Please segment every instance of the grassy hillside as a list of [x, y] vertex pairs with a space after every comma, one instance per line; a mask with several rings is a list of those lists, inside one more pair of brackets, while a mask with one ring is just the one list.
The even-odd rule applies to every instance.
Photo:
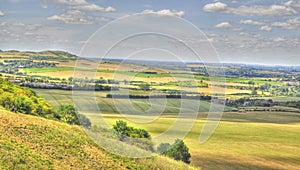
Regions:
[[68, 125], [63, 123], [57, 122], [34, 116], [13, 113], [6, 111], [0, 109], [0, 169], [195, 169], [183, 163], [179, 162], [163, 157], [159, 157], [144, 159], [134, 159], [122, 158], [108, 153], [101, 149], [88, 138], [80, 127]]
[[77, 59], [77, 56], [63, 51], [44, 51], [38, 52], [22, 51], [13, 50], [9, 51], [0, 51], [0, 55], [2, 58], [15, 59], [43, 59], [41, 60], [49, 59], [56, 59], [61, 60], [65, 59], [68, 60]]

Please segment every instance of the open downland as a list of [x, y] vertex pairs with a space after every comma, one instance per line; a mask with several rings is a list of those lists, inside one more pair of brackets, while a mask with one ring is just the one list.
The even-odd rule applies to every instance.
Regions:
[[[300, 113], [276, 112], [262, 112], [234, 113], [228, 112], [224, 113], [221, 121], [213, 136], [205, 144], [199, 144], [199, 135], [206, 119], [207, 113], [200, 112], [193, 127], [184, 140], [189, 147], [192, 155], [192, 164], [203, 169], [296, 169], [300, 169], [299, 159], [300, 161], [300, 137], [299, 133], [300, 129]], [[171, 101], [174, 105], [167, 107], [168, 111], [152, 122], [144, 124], [129, 122], [132, 126], [143, 128], [149, 131], [153, 137], [163, 132], [169, 128], [177, 118], [176, 114], [178, 110], [175, 105], [175, 101]], [[122, 119], [127, 120], [126, 117], [132, 119], [141, 119], [141, 115], [123, 115], [117, 114], [113, 102], [105, 99], [99, 101], [99, 107], [107, 110], [103, 116], [108, 123], [112, 124], [117, 120]], [[39, 94], [46, 98], [53, 105], [72, 103], [72, 97], [69, 92], [63, 91], [59, 92], [43, 90], [39, 90]], [[94, 124], [99, 124], [100, 115], [90, 108], [94, 106], [87, 103], [83, 103], [86, 108], [81, 108], [89, 118], [91, 118]], [[89, 101], [83, 99], [79, 102]], [[102, 93], [97, 93], [100, 98]], [[145, 102], [141, 106], [145, 106]], [[138, 99], [136, 102], [139, 103]]]
[[181, 162], [175, 161], [169, 158], [160, 156], [151, 158], [133, 159], [125, 158], [110, 154], [102, 149], [89, 138], [79, 126], [74, 126], [29, 115], [19, 114], [8, 112], [9, 111], [0, 110], [0, 169], [71, 169], [127, 169], [166, 169], [177, 169], [181, 170], [190, 169], [197, 169]]

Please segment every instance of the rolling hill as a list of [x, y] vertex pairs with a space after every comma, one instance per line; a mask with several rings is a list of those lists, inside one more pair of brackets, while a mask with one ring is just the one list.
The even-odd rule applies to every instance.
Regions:
[[30, 115], [20, 114], [9, 112], [4, 110], [0, 110], [0, 169], [196, 169], [181, 162], [178, 162], [165, 157], [158, 157], [139, 159], [131, 159], [117, 156], [106, 152], [95, 144], [84, 132], [79, 126], [73, 126], [55, 121], [42, 118]]

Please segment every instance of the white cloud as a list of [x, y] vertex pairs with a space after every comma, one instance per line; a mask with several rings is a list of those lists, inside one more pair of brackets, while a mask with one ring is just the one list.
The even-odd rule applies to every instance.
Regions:
[[248, 16], [271, 16], [269, 17], [283, 16], [297, 14], [297, 11], [289, 7], [278, 5], [273, 5], [269, 6], [241, 6], [237, 8], [231, 8], [229, 9], [229, 13], [232, 13], [237, 15]]
[[109, 6], [110, 7], [105, 8], [105, 11], [108, 12], [115, 12], [117, 10], [113, 7]]
[[88, 1], [82, 0], [46, 0], [49, 1], [56, 3], [68, 5], [71, 9], [76, 10], [81, 10], [93, 12], [93, 11], [108, 12], [112, 12], [116, 11], [116, 9], [110, 6], [105, 8], [95, 4], [87, 2]]
[[237, 28], [233, 26], [228, 22], [222, 22], [214, 26], [217, 28], [223, 28], [232, 30], [239, 31], [241, 30], [241, 28]]
[[47, 18], [49, 20], [58, 21], [69, 24], [92, 24], [100, 22], [103, 22], [111, 20], [110, 18], [102, 17], [98, 17], [87, 15], [90, 13], [84, 13], [87, 12], [112, 12], [116, 11], [116, 9], [110, 6], [105, 8], [95, 4], [87, 2], [86, 0], [45, 0], [47, 1], [55, 3], [67, 5], [68, 9], [65, 13], [54, 15]]
[[272, 31], [272, 28], [269, 26], [266, 25], [259, 28], [261, 29], [259, 30], [264, 31]]
[[260, 21], [255, 21], [250, 19], [248, 20], [240, 20], [241, 25], [242, 24], [253, 25], [262, 25], [265, 23]]
[[0, 13], [0, 17], [4, 16], [4, 14], [1, 10]]
[[300, 17], [296, 17], [298, 18], [287, 19], [289, 20], [279, 22], [275, 22], [270, 25], [277, 27], [284, 29], [300, 29]]
[[214, 26], [217, 28], [232, 28], [233, 26], [228, 22], [224, 22], [220, 23]]
[[152, 14], [166, 16], [170, 16], [183, 17], [184, 15], [184, 11], [171, 10], [167, 9], [162, 9], [164, 10], [157, 11], [149, 10], [145, 10], [140, 13], [145, 14]]
[[206, 4], [203, 8], [204, 11], [209, 12], [219, 12], [226, 11], [227, 9], [227, 4], [220, 2], [215, 2], [217, 3]]
[[[48, 26], [36, 24], [26, 24], [18, 22], [0, 22], [0, 26], [1, 48], [4, 49], [9, 49], [32, 50], [56, 49], [58, 49], [73, 51], [80, 49], [81, 45], [77, 45], [77, 41], [76, 38], [78, 38], [78, 32], [68, 29], [62, 29], [61, 26]], [[65, 42], [69, 40], [69, 44]]]
[[[221, 54], [221, 60], [226, 60], [230, 62], [247, 62], [252, 63], [285, 64], [289, 64], [293, 65], [300, 62], [299, 52], [300, 39], [298, 38], [279, 37], [275, 38], [268, 38], [259, 34], [251, 32], [242, 32], [239, 34], [227, 35], [222, 33], [213, 35], [208, 33], [208, 37], [214, 39], [214, 45], [219, 53]], [[294, 56], [292, 60], [285, 59], [290, 56]]]
[[229, 8], [227, 4], [219, 2], [215, 2], [217, 3], [208, 4], [203, 7], [203, 10], [207, 12], [216, 12], [232, 14], [236, 15], [247, 16], [266, 16], [273, 17], [291, 15], [297, 14], [297, 11], [292, 8], [288, 6], [280, 5], [262, 5], [248, 6], [230, 7]]
[[55, 21], [59, 21], [68, 24], [93, 24], [103, 22], [107, 22], [113, 19], [105, 17], [99, 17], [87, 16], [86, 13], [78, 10], [70, 10], [66, 12], [59, 15], [54, 15], [47, 18], [49, 20]]
[[52, 1], [52, 2], [64, 4], [71, 5], [83, 5], [87, 3], [85, 0], [49, 0], [47, 1]]
[[85, 5], [81, 5], [73, 6], [70, 8], [77, 10], [92, 11], [90, 12], [95, 11], [109, 12], [113, 12], [117, 10], [116, 9], [112, 7], [110, 7], [104, 8], [94, 4], [89, 4]]
[[50, 17], [47, 18], [48, 20], [59, 21], [70, 24], [92, 24], [93, 22], [93, 21], [92, 17], [86, 16], [86, 14], [85, 13], [78, 10], [70, 10], [65, 13], [58, 15], [54, 15]]
[[300, 1], [295, 1], [291, 0], [283, 4], [286, 6], [287, 6], [297, 9], [299, 12], [300, 10]]

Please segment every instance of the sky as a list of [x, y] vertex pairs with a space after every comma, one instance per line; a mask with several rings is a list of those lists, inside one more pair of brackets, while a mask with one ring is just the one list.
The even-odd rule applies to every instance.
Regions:
[[130, 0], [124, 1], [110, 0], [0, 0], [0, 50], [23, 50], [30, 51], [53, 50], [62, 50], [86, 57], [96, 57], [104, 54], [112, 44], [130, 34], [141, 32], [155, 32], [160, 34], [153, 35], [133, 36], [116, 45], [108, 56], [118, 58], [134, 57], [138, 59], [157, 59], [172, 60], [172, 56], [188, 61], [196, 61], [192, 53], [179, 42], [183, 41], [188, 46], [193, 48], [205, 61], [218, 56], [220, 62], [233, 63], [243, 63], [277, 65], [300, 65], [300, 1], [294, 0], [285, 1], [281, 0], [221, 0], [192, 0], [186, 1], [172, 0]]

